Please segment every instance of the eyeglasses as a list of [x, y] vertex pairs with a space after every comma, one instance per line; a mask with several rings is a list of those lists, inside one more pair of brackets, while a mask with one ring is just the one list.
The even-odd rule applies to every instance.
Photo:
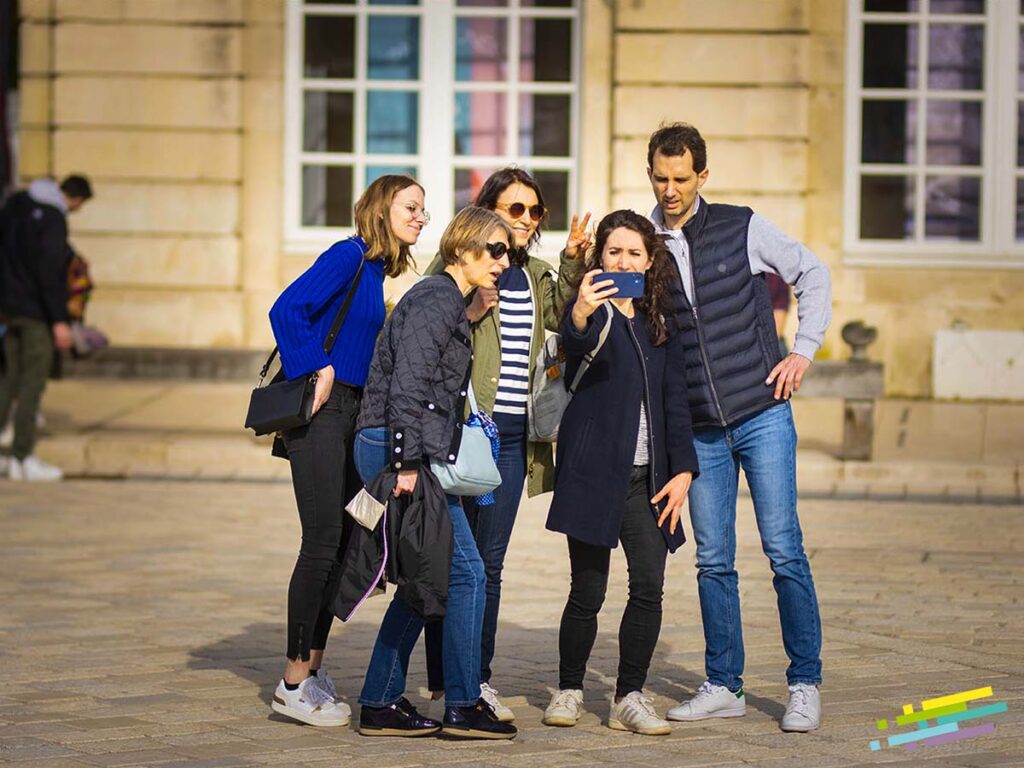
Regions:
[[406, 211], [412, 220], [422, 219], [424, 225], [429, 224], [431, 217], [430, 213], [425, 209], [413, 204], [408, 204], [403, 206]]
[[532, 221], [538, 222], [542, 219], [546, 212], [546, 208], [539, 204], [528, 207], [524, 203], [517, 202], [509, 205], [497, 206], [505, 209], [514, 220], [519, 218], [528, 211]]
[[491, 243], [489, 242], [484, 245], [493, 260], [499, 260], [509, 253], [509, 248], [507, 244], [503, 242], [499, 242]]

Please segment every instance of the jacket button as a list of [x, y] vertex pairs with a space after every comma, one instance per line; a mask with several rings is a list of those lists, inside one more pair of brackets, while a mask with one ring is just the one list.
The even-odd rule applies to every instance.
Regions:
[[396, 447], [394, 450], [394, 451], [396, 454], [400, 454], [402, 450], [400, 447]]
[[401, 461], [397, 461], [393, 464], [396, 469], [400, 469], [402, 467], [402, 463]]
[[402, 434], [401, 432], [397, 432], [395, 436], [397, 440], [402, 438]]
[[432, 404], [428, 404], [428, 409], [433, 410], [435, 409], [435, 405], [431, 403]]
[[463, 390], [463, 391], [460, 392], [460, 396], [466, 396], [467, 392]]
[[450, 461], [454, 461], [457, 459], [456, 458], [455, 454], [449, 454], [448, 456], [448, 460]]
[[495, 377], [491, 377], [490, 379], [490, 383], [497, 383], [497, 378]]

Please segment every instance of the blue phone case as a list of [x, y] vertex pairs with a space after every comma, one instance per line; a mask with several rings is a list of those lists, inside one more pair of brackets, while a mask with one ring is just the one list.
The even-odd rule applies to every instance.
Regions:
[[614, 294], [614, 298], [639, 298], [644, 295], [645, 277], [644, 273], [636, 272], [604, 272], [595, 278], [594, 283], [611, 280], [619, 290], [618, 293]]

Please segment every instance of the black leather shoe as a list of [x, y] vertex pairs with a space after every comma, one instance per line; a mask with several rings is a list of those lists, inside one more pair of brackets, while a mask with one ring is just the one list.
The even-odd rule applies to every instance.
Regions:
[[365, 706], [361, 707], [359, 733], [365, 736], [385, 736], [416, 737], [433, 735], [441, 730], [442, 724], [435, 720], [422, 716], [410, 702], [403, 697], [399, 702], [380, 708]]
[[513, 724], [500, 722], [494, 712], [485, 700], [480, 698], [474, 706], [464, 707], [446, 707], [444, 717], [442, 733], [450, 737], [470, 739], [513, 739], [517, 733], [517, 729]]

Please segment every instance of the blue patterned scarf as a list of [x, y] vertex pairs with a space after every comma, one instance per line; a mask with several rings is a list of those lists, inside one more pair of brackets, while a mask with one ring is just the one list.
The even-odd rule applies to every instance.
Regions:
[[[483, 411], [471, 413], [466, 422], [466, 426], [477, 426], [481, 427], [485, 435], [489, 438], [491, 445], [492, 456], [496, 463], [498, 459], [500, 443], [498, 430], [496, 424], [490, 415]], [[476, 501], [478, 505], [483, 506], [496, 504], [493, 491], [477, 497]]]

